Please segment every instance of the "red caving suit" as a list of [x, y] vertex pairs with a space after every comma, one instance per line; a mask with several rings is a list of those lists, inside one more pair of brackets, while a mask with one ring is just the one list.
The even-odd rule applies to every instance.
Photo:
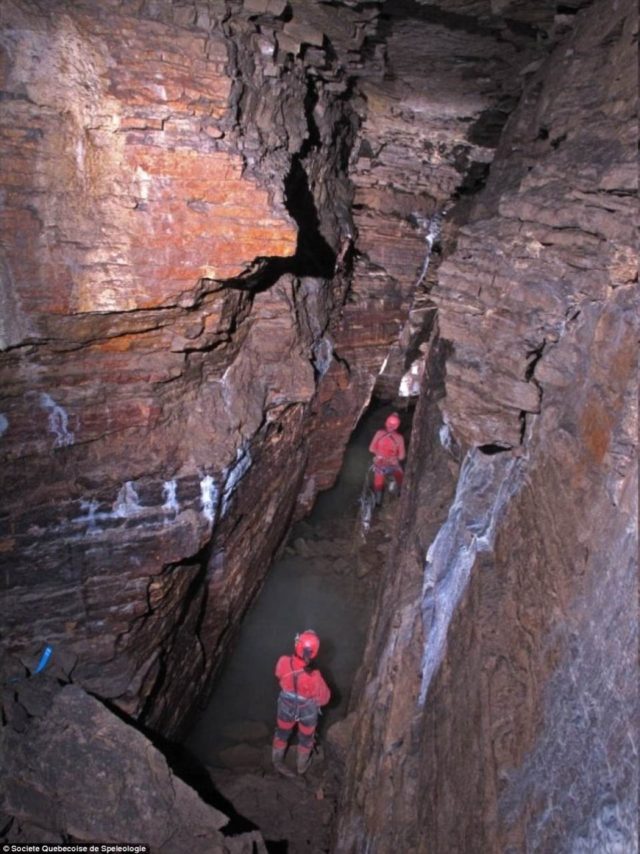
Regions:
[[298, 748], [300, 752], [311, 752], [320, 707], [326, 705], [329, 701], [331, 693], [320, 672], [315, 669], [306, 669], [304, 661], [295, 655], [280, 657], [276, 665], [275, 674], [280, 683], [281, 691], [278, 698], [277, 723], [273, 744], [274, 748], [279, 749], [286, 747], [289, 738], [296, 723], [298, 724]]
[[392, 473], [399, 488], [402, 484], [403, 478], [403, 471], [399, 461], [405, 460], [405, 446], [403, 436], [394, 430], [379, 429], [375, 434], [368, 449], [374, 456], [374, 491], [379, 492], [383, 490], [385, 475]]

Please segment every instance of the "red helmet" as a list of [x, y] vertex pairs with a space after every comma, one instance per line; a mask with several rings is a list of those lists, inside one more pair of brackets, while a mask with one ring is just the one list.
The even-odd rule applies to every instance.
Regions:
[[389, 431], [397, 430], [400, 425], [400, 416], [395, 412], [390, 414], [387, 418], [385, 422], [385, 428]]
[[312, 630], [307, 630], [295, 636], [295, 654], [306, 662], [310, 661], [317, 656], [319, 650], [320, 642], [316, 632]]

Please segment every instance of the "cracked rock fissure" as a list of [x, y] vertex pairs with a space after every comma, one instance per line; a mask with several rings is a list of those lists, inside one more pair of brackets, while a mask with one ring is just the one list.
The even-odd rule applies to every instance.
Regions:
[[[472, 851], [633, 851], [637, 849], [637, 316], [637, 11], [631, 0], [501, 1], [204, 0], [125, 2], [11, 0], [0, 20], [0, 465], [3, 501], [0, 514], [3, 770], [0, 833], [8, 842], [143, 841], [166, 852], [330, 851], [336, 854]], [[321, 730], [323, 752], [308, 779], [276, 780], [254, 734], [268, 753], [274, 659], [327, 593], [335, 624], [353, 623], [358, 642], [343, 645], [328, 632], [321, 666], [339, 675], [340, 713]], [[298, 602], [281, 637], [264, 628], [264, 716], [238, 710], [226, 768], [196, 765], [178, 744], [235, 650], [240, 658], [258, 592], [277, 585], [286, 560]], [[354, 434], [338, 486], [359, 496], [369, 459], [366, 434], [392, 407], [400, 412], [410, 449], [400, 501], [384, 506], [360, 552], [357, 525], [330, 497]], [[307, 825], [295, 818], [303, 800]]]

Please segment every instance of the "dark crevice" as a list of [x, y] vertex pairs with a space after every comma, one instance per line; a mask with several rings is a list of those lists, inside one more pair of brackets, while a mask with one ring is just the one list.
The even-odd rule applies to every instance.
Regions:
[[303, 104], [308, 128], [308, 134], [298, 154], [298, 159], [303, 159], [313, 149], [317, 149], [321, 143], [321, 139], [318, 127], [314, 117], [314, 110], [318, 100], [318, 94], [312, 80], [308, 85]]
[[470, 166], [461, 183], [457, 188], [452, 198], [457, 199], [467, 196], [473, 195], [481, 191], [486, 186], [490, 171], [490, 164], [486, 163], [474, 162]]
[[291, 169], [285, 181], [285, 202], [288, 210], [298, 225], [298, 241], [295, 254], [290, 257], [257, 257], [250, 270], [242, 275], [224, 282], [225, 286], [234, 289], [261, 292], [270, 288], [282, 276], [288, 273], [300, 277], [332, 278], [335, 270], [336, 254], [321, 234], [318, 214], [300, 154], [293, 157]]
[[[182, 602], [181, 615], [188, 614], [193, 600], [201, 595], [201, 591], [204, 590], [197, 621], [194, 632], [202, 658], [202, 672], [204, 672], [206, 659], [204, 648], [200, 636], [200, 631], [206, 608], [206, 577], [211, 543], [208, 543], [199, 555], [190, 560], [167, 567], [166, 572], [179, 571], [182, 566], [191, 565], [200, 565], [200, 569], [185, 592]], [[166, 660], [171, 657], [171, 651], [161, 646], [161, 650], [159, 658], [159, 670], [139, 717], [144, 722], [156, 706], [157, 701], [167, 687], [165, 683], [168, 671]], [[152, 609], [142, 618], [145, 620], [153, 616], [153, 610]], [[176, 625], [180, 626], [182, 622], [179, 618]]]
[[434, 331], [436, 318], [436, 307], [434, 305], [431, 311], [426, 315], [421, 328], [412, 340], [407, 350], [404, 361], [404, 370], [408, 371], [413, 363], [422, 356], [421, 345], [426, 344], [431, 338]]
[[[374, 153], [371, 143], [365, 138], [360, 141], [357, 156], [358, 161], [360, 158], [373, 159]], [[354, 208], [362, 208], [362, 205], [354, 205]]]
[[532, 380], [537, 365], [543, 354], [546, 344], [546, 339], [538, 347], [533, 349], [526, 354], [530, 360], [525, 371], [525, 380], [528, 382]]
[[488, 16], [482, 19], [473, 16], [451, 11], [444, 10], [435, 4], [424, 4], [415, 0], [387, 0], [383, 8], [381, 35], [386, 35], [393, 27], [394, 20], [416, 19], [443, 26], [451, 30], [458, 30], [475, 35], [489, 35], [501, 39], [500, 30], [506, 28], [514, 34], [520, 36], [534, 40], [541, 35], [546, 36], [539, 28], [527, 23], [500, 16]]
[[30, 104], [34, 104], [35, 103], [26, 93], [20, 92], [0, 91], [0, 102], [5, 101], [24, 101]]
[[[336, 254], [321, 233], [318, 213], [303, 161], [310, 152], [318, 149], [323, 142], [314, 115], [314, 110], [319, 98], [314, 83], [310, 80], [304, 100], [304, 109], [307, 122], [308, 133], [299, 152], [292, 157], [290, 170], [284, 182], [284, 199], [287, 210], [298, 226], [298, 240], [295, 254], [290, 257], [257, 257], [250, 270], [238, 277], [224, 282], [227, 287], [260, 292], [268, 289], [283, 275], [288, 273], [300, 277], [306, 276], [330, 279], [335, 273]], [[342, 160], [348, 160], [349, 152], [344, 150]]]
[[527, 422], [526, 424], [527, 412], [523, 410], [519, 412], [520, 430], [519, 444], [524, 444]]
[[600, 189], [593, 195], [603, 195], [608, 196], [608, 195], [621, 198], [625, 198], [637, 195], [637, 190], [632, 188], [627, 189], [621, 188], [616, 188], [614, 189]]
[[352, 374], [351, 373], [351, 368], [349, 363], [346, 358], [343, 357], [338, 353], [334, 349], [333, 354], [333, 359], [346, 370], [348, 375]]
[[[358, 0], [349, 0], [348, 5], [350, 8], [356, 12], [362, 12], [372, 8], [377, 11], [378, 5], [378, 0]], [[322, 0], [323, 5], [339, 9], [344, 6], [344, 0]]]
[[473, 144], [489, 148], [497, 148], [503, 129], [511, 113], [515, 107], [518, 99], [514, 98], [501, 98], [497, 105], [482, 112], [478, 119], [468, 128], [467, 137]]
[[600, 46], [605, 47], [611, 45], [615, 45], [619, 43], [622, 37], [624, 30], [625, 21], [624, 19], [616, 23], [603, 37], [600, 42]]
[[229, 822], [219, 831], [225, 836], [234, 836], [260, 829], [254, 823], [237, 812], [233, 804], [222, 795], [213, 784], [209, 773], [205, 767], [198, 762], [186, 748], [173, 742], [161, 742], [155, 746], [161, 749], [172, 771], [198, 793], [203, 801], [228, 816]]
[[276, 14], [274, 11], [258, 12], [253, 12], [248, 15], [249, 20], [255, 21], [261, 25], [273, 26], [273, 22], [277, 20], [286, 23], [292, 20], [293, 16], [293, 12], [288, 2], [280, 14]]
[[489, 443], [482, 445], [478, 446], [478, 450], [482, 453], [489, 456], [508, 451], [512, 450], [512, 445], [502, 445], [495, 443]]
[[291, 169], [285, 181], [285, 200], [289, 211], [299, 226], [298, 244], [295, 254], [291, 260], [294, 274], [300, 276], [311, 276], [329, 278], [333, 275], [336, 257], [335, 253], [320, 232], [318, 215], [306, 172], [299, 155], [294, 157]]

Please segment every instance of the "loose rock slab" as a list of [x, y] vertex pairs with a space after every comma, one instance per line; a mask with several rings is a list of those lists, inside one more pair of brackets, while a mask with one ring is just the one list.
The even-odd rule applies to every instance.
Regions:
[[172, 774], [164, 757], [143, 734], [133, 729], [76, 685], [67, 685], [55, 697], [48, 712], [42, 718], [33, 718], [25, 734], [6, 728], [5, 811], [16, 818], [19, 825], [29, 828], [30, 842], [51, 840], [51, 828], [58, 828], [60, 833], [77, 841], [146, 843], [154, 850], [178, 854], [185, 851], [208, 853], [239, 851], [265, 850], [259, 834], [252, 833], [240, 846], [241, 837], [235, 837], [233, 849], [220, 831], [228, 822], [227, 816], [203, 802], [195, 791]]

